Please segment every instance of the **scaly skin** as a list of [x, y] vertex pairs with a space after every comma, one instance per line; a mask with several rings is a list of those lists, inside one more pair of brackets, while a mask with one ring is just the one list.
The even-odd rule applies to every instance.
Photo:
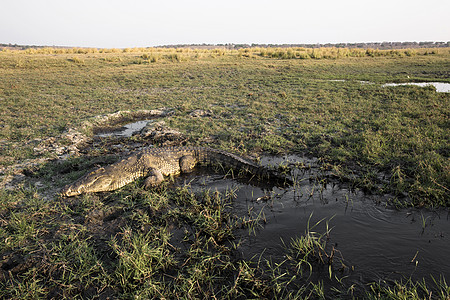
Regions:
[[261, 175], [278, 180], [282, 179], [286, 183], [290, 183], [289, 179], [282, 177], [275, 172], [259, 166], [236, 155], [220, 150], [203, 147], [170, 147], [166, 148], [150, 148], [140, 152], [135, 153], [124, 159], [109, 166], [95, 170], [75, 182], [64, 187], [61, 192], [62, 196], [68, 197], [86, 193], [112, 191], [120, 188], [140, 177], [148, 176], [144, 183], [146, 187], [158, 185], [164, 180], [164, 176], [174, 175], [184, 172], [189, 172], [198, 164], [219, 164], [249, 172], [255, 175]]

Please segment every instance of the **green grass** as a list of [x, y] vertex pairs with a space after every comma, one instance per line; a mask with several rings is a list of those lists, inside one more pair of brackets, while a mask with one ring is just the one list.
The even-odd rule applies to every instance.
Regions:
[[[430, 81], [450, 82], [450, 54], [448, 48], [433, 52], [428, 49], [390, 51], [339, 49], [296, 49], [193, 50], [159, 49], [47, 49], [0, 52], [0, 166], [6, 167], [26, 161], [58, 156], [53, 152], [38, 152], [33, 148], [43, 145], [71, 145], [64, 134], [69, 128], [76, 128], [87, 134], [92, 134], [93, 127], [81, 127], [96, 116], [123, 110], [153, 109], [163, 107], [174, 108], [174, 113], [164, 119], [167, 125], [181, 131], [187, 138], [186, 144], [212, 146], [245, 155], [298, 153], [318, 156], [322, 171], [367, 191], [392, 194], [391, 204], [402, 206], [449, 206], [449, 95], [414, 86], [382, 87], [385, 82]], [[237, 256], [241, 242], [237, 233], [257, 234], [265, 221], [264, 211], [251, 211], [237, 215], [231, 209], [236, 190], [220, 193], [206, 189], [193, 193], [189, 186], [168, 189], [169, 183], [151, 190], [143, 190], [141, 180], [114, 192], [63, 199], [54, 196], [54, 191], [98, 165], [106, 165], [118, 159], [105, 141], [81, 156], [62, 161], [52, 161], [29, 169], [22, 187], [13, 191], [0, 190], [0, 298], [91, 298], [95, 296], [126, 298], [312, 298], [349, 297], [366, 293], [347, 286], [330, 291], [329, 282], [340, 288], [340, 270], [345, 263], [326, 242], [330, 229], [326, 227], [322, 233], [314, 226], [287, 243], [285, 261], [272, 261], [259, 257], [246, 261]], [[449, 298], [448, 286], [442, 278], [431, 283], [418, 282], [372, 283], [365, 297], [378, 299], [427, 298], [433, 289], [432, 297], [443, 299]], [[195, 118], [188, 116], [195, 109], [211, 110], [211, 117]], [[310, 280], [317, 268], [328, 274], [321, 280]], [[38, 180], [44, 185], [40, 189], [32, 186]]]
[[407, 299], [448, 299], [450, 296], [450, 288], [446, 283], [445, 279], [441, 278], [437, 280], [433, 278], [434, 285], [436, 286], [436, 291], [431, 290], [424, 281], [413, 282], [413, 281], [409, 279], [404, 281], [395, 282], [394, 284], [389, 284], [385, 282], [372, 283], [370, 286], [370, 292], [366, 292], [366, 299], [394, 299], [398, 300]]
[[[342, 257], [327, 241], [332, 232], [330, 225], [332, 219], [313, 222], [309, 218], [305, 231], [285, 245], [285, 258], [281, 261], [263, 257], [263, 253], [250, 260], [242, 260], [237, 254], [241, 241], [236, 240], [235, 232], [263, 220], [257, 215], [251, 214], [238, 216], [232, 213], [230, 202], [234, 197], [232, 192], [219, 193], [204, 189], [194, 193], [188, 187], [168, 188], [168, 183], [156, 190], [145, 191], [137, 185], [131, 185], [108, 195], [91, 195], [61, 200], [41, 201], [32, 194], [19, 191], [2, 194], [2, 203], [7, 203], [8, 209], [2, 211], [2, 229], [0, 237], [5, 243], [2, 247], [2, 269], [0, 284], [0, 296], [4, 298], [90, 298], [94, 296], [128, 298], [219, 298], [232, 299], [239, 298], [322, 299], [366, 294], [366, 298], [407, 299], [409, 294], [418, 299], [431, 293], [441, 299], [446, 299], [450, 290], [443, 278], [430, 283], [423, 281], [416, 282], [372, 283], [366, 291], [356, 290], [341, 283], [348, 269]], [[16, 226], [19, 219], [35, 226], [31, 227]], [[29, 213], [18, 216], [12, 212], [22, 209]], [[323, 280], [316, 277], [317, 271], [327, 273]]]
[[[448, 94], [434, 92], [433, 88], [424, 88], [409, 86], [385, 88], [379, 84], [386, 82], [423, 81], [448, 81], [449, 49], [440, 49], [436, 55], [426, 50], [415, 50], [417, 55], [400, 57], [385, 50], [383, 56], [344, 57], [314, 60], [272, 59], [258, 55], [258, 49], [241, 52], [251, 54], [252, 58], [240, 57], [237, 51], [210, 52], [189, 50], [139, 50], [148, 52], [95, 53], [50, 55], [21, 52], [0, 52], [0, 96], [2, 103], [0, 139], [2, 156], [0, 164], [9, 165], [22, 160], [36, 157], [33, 149], [39, 141], [31, 142], [37, 138], [56, 137], [68, 129], [79, 126], [93, 116], [117, 111], [156, 108], [164, 106], [177, 109], [168, 123], [188, 135], [190, 144], [199, 144], [213, 136], [220, 148], [246, 153], [273, 152], [306, 152], [327, 159], [332, 167], [340, 167], [342, 179], [358, 169], [359, 173], [355, 184], [370, 188], [380, 184], [371, 174], [382, 172], [391, 178], [384, 183], [383, 189], [397, 196], [407, 194], [412, 205], [449, 206], [448, 137], [448, 120], [449, 107]], [[188, 112], [200, 108], [208, 108], [213, 112], [214, 118], [206, 119], [187, 118]], [[271, 51], [301, 51], [297, 49], [280, 49]], [[370, 81], [375, 84], [360, 84], [358, 80]], [[324, 54], [337, 49], [321, 49]], [[342, 83], [327, 80], [348, 80]]]

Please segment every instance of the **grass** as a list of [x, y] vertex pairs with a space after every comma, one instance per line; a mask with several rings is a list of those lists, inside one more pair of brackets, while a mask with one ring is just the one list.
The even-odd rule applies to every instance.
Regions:
[[385, 282], [373, 283], [370, 286], [370, 291], [366, 295], [366, 299], [399, 299], [397, 300], [406, 299], [448, 299], [450, 296], [450, 288], [442, 277], [438, 280], [433, 278], [434, 283], [437, 288], [435, 295], [430, 289], [424, 281], [414, 282], [409, 279], [405, 281], [396, 282], [392, 285]]
[[[342, 257], [326, 240], [333, 233], [329, 225], [333, 219], [313, 221], [310, 216], [304, 233], [292, 239], [285, 247], [285, 259], [279, 260], [261, 255], [250, 260], [243, 260], [236, 255], [241, 242], [236, 240], [235, 231], [247, 232], [247, 227], [262, 221], [259, 215], [233, 214], [230, 204], [233, 198], [233, 192], [222, 193], [205, 189], [193, 193], [187, 185], [169, 189], [167, 183], [157, 190], [144, 191], [137, 185], [131, 185], [108, 195], [89, 195], [79, 198], [52, 201], [32, 200], [33, 195], [17, 191], [2, 194], [2, 203], [7, 203], [8, 209], [2, 211], [2, 223], [1, 240], [7, 242], [1, 246], [3, 250], [0, 297], [5, 298], [90, 298], [94, 296], [128, 298], [254, 298], [311, 299], [341, 297], [345, 298], [366, 293], [366, 297], [396, 299], [400, 295], [415, 295], [418, 300], [424, 292], [446, 299], [450, 290], [443, 278], [435, 281], [437, 288], [424, 282], [372, 283], [366, 291], [346, 289], [342, 282], [349, 270]], [[29, 227], [17, 226], [17, 219], [35, 226]], [[25, 209], [29, 214], [15, 215], [13, 211]], [[316, 274], [328, 274], [323, 278]], [[330, 290], [330, 286], [341, 287]]]
[[311, 273], [313, 268], [311, 262], [316, 261], [329, 266], [329, 274], [331, 279], [332, 272], [331, 270], [334, 254], [334, 249], [329, 255], [326, 250], [326, 240], [330, 233], [330, 231], [327, 220], [326, 225], [327, 230], [324, 234], [320, 234], [312, 230], [319, 225], [323, 220], [318, 221], [317, 223], [310, 227], [310, 223], [312, 215], [310, 215], [305, 233], [303, 236], [292, 239], [290, 244], [289, 251], [291, 254], [287, 259], [298, 261], [296, 268], [298, 272], [302, 272], [303, 265], [307, 265]]
[[[350, 178], [350, 174], [356, 170], [360, 173], [355, 181], [356, 185], [369, 189], [382, 184], [384, 191], [393, 193], [397, 198], [409, 197], [408, 204], [419, 206], [448, 206], [449, 193], [448, 160], [448, 94], [436, 93], [432, 87], [424, 88], [410, 86], [386, 88], [379, 85], [384, 82], [425, 81], [448, 81], [448, 49], [440, 49], [434, 54], [427, 49], [414, 50], [416, 55], [402, 57], [395, 53], [409, 50], [381, 51], [382, 55], [330, 57], [326, 52], [345, 51], [359, 53], [363, 50], [323, 49], [245, 49], [240, 52], [250, 54], [251, 59], [239, 55], [239, 51], [211, 50], [130, 49], [119, 52], [69, 49], [61, 54], [48, 56], [64, 49], [46, 49], [0, 52], [0, 95], [3, 107], [0, 136], [2, 156], [0, 164], [7, 166], [22, 160], [37, 157], [34, 150], [40, 139], [52, 136], [56, 137], [70, 128], [79, 126], [91, 117], [121, 110], [154, 108], [163, 106], [176, 108], [176, 112], [169, 124], [188, 134], [190, 143], [200, 144], [211, 137], [215, 137], [220, 148], [244, 153], [261, 153], [306, 152], [326, 159], [332, 168], [340, 168], [340, 178]], [[260, 51], [283, 51], [287, 53], [302, 51], [322, 51], [320, 60], [272, 59], [270, 55], [259, 55]], [[214, 119], [186, 119], [186, 115], [192, 110], [206, 107], [214, 113]], [[373, 175], [382, 172], [391, 178], [380, 183]], [[361, 84], [357, 80], [369, 81], [375, 84]]]
[[[163, 107], [174, 108], [174, 113], [164, 119], [168, 126], [179, 130], [186, 136], [188, 145], [206, 145], [254, 157], [261, 154], [302, 153], [318, 157], [324, 176], [320, 182], [335, 178], [372, 193], [391, 193], [391, 204], [402, 206], [449, 206], [449, 94], [415, 86], [381, 87], [387, 82], [428, 81], [449, 82], [450, 56], [449, 49], [426, 49], [381, 51], [373, 49], [266, 49], [256, 48], [236, 50], [142, 49], [46, 49], [0, 52], [0, 165], [6, 175], [14, 173], [9, 167], [15, 164], [57, 157], [54, 151], [36, 151], [44, 145], [70, 147], [66, 132], [70, 127], [92, 136], [93, 127], [82, 127], [96, 116], [123, 110], [153, 109]], [[340, 284], [346, 271], [345, 262], [326, 240], [331, 233], [326, 220], [310, 226], [287, 244], [283, 260], [268, 259], [262, 255], [251, 260], [239, 258], [242, 233], [257, 235], [266, 220], [263, 210], [235, 213], [231, 207], [236, 193], [234, 188], [222, 193], [207, 188], [193, 193], [189, 185], [172, 188], [170, 181], [155, 189], [142, 190], [140, 180], [114, 192], [63, 199], [54, 196], [52, 192], [98, 165], [110, 164], [118, 158], [105, 141], [78, 156], [62, 161], [53, 161], [26, 168], [27, 179], [13, 191], [0, 190], [0, 298], [91, 298], [95, 296], [126, 298], [320, 298], [361, 296], [380, 299], [425, 298], [449, 298], [449, 288], [444, 279], [424, 282], [376, 282], [365, 291]], [[188, 115], [195, 109], [209, 110], [211, 117], [195, 118]], [[428, 221], [422, 217], [422, 228]]]

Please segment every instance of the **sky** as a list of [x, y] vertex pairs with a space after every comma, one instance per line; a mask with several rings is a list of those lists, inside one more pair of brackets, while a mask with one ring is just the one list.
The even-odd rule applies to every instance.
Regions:
[[184, 1], [166, 0], [155, 1], [151, 0], [79, 0], [75, 1], [59, 0], [0, 0], [0, 43], [26, 45], [67, 46], [109, 48], [144, 47], [180, 44], [224, 44], [228, 43], [243, 44], [347, 43], [364, 42], [391, 42], [450, 41], [450, 0], [445, 0], [316, 0], [276, 0], [272, 1], [264, 0], [188, 0]]

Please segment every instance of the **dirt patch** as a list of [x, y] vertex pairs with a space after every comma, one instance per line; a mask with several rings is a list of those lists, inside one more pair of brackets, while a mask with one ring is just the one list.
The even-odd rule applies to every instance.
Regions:
[[213, 112], [210, 110], [206, 110], [199, 109], [192, 111], [189, 115], [189, 116], [194, 117], [209, 117], [213, 115]]
[[[37, 146], [33, 148], [36, 155], [42, 155], [50, 153], [59, 157], [57, 158], [65, 158], [70, 155], [79, 155], [80, 149], [87, 146], [91, 142], [91, 138], [82, 133], [76, 129], [69, 128], [69, 130], [58, 137], [51, 137], [44, 139], [35, 139], [30, 142], [38, 142]], [[69, 144], [64, 145], [63, 142], [67, 142]]]
[[136, 134], [140, 136], [145, 139], [150, 139], [155, 143], [164, 146], [170, 146], [179, 145], [188, 139], [179, 131], [171, 128], [166, 125], [164, 121], [159, 121], [161, 122], [151, 123], [147, 124], [143, 129]]

